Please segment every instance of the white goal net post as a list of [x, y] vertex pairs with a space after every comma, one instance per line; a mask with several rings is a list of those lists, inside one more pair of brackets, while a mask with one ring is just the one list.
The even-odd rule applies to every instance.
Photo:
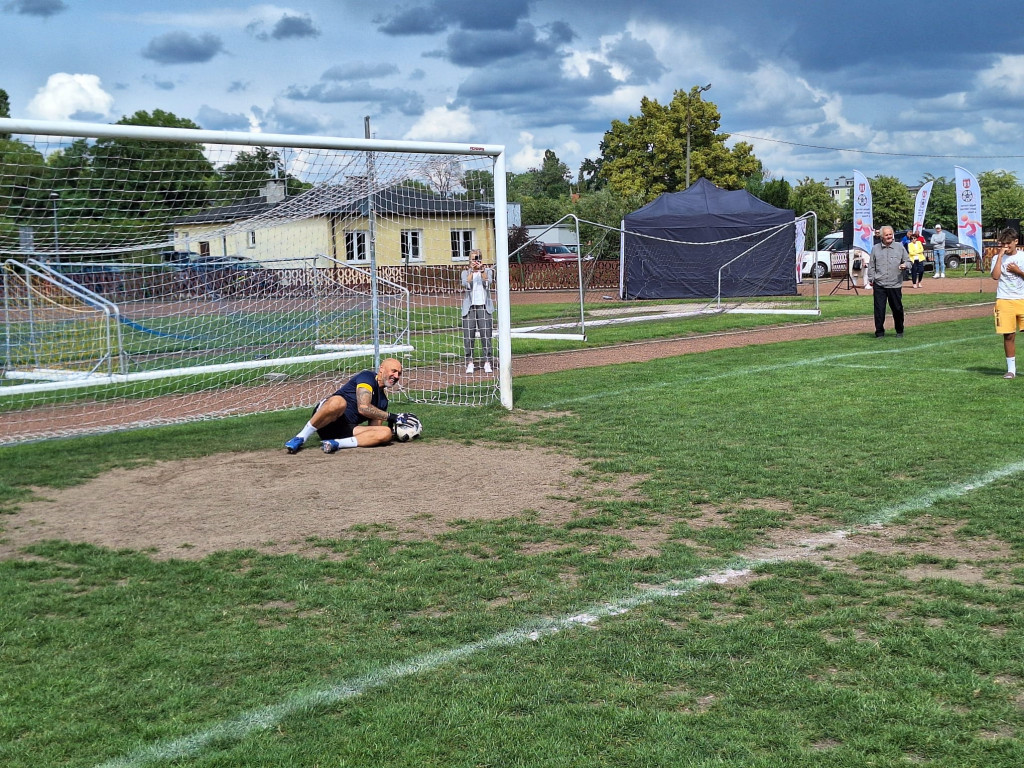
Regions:
[[[347, 377], [392, 355], [402, 360], [406, 373], [392, 401], [470, 405], [496, 402], [512, 408], [505, 148], [496, 145], [374, 140], [81, 123], [0, 119], [0, 263], [3, 285], [4, 349], [0, 394], [0, 444], [311, 405]], [[474, 248], [494, 271], [494, 339], [470, 338], [463, 328], [461, 275]], [[492, 374], [478, 364], [486, 350], [494, 356]], [[467, 374], [467, 353], [478, 362], [474, 374]]]

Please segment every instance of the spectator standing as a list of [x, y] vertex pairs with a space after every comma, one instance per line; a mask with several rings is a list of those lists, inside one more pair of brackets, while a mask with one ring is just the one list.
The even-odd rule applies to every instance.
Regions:
[[464, 338], [464, 348], [466, 363], [466, 374], [472, 374], [475, 370], [474, 357], [475, 337], [478, 333], [481, 339], [484, 373], [492, 373], [493, 315], [494, 307], [491, 295], [491, 287], [493, 283], [493, 270], [483, 265], [480, 251], [475, 249], [470, 252], [470, 269], [462, 271], [461, 278], [464, 294], [462, 306], [462, 315]]
[[933, 247], [934, 267], [933, 278], [945, 278], [945, 233], [942, 229], [941, 225], [937, 223], [934, 227], [934, 232], [930, 239], [930, 243]]
[[920, 234], [916, 232], [911, 232], [908, 241], [906, 248], [911, 266], [911, 273], [912, 287], [916, 289], [921, 287], [921, 282], [923, 278], [925, 261], [924, 250], [924, 241]]
[[902, 292], [903, 272], [907, 266], [907, 252], [902, 245], [894, 242], [894, 229], [890, 226], [880, 227], [881, 242], [874, 245], [871, 252], [868, 270], [868, 277], [873, 289], [875, 338], [885, 337], [884, 323], [887, 303], [892, 312], [897, 337], [903, 337], [905, 316], [902, 301]]

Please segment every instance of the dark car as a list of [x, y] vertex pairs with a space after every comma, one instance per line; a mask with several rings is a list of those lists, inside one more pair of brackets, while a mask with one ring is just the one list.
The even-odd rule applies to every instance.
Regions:
[[193, 256], [189, 260], [176, 263], [176, 267], [191, 285], [193, 289], [206, 294], [221, 294], [226, 295], [264, 293], [271, 290], [278, 284], [277, 273], [258, 262], [238, 256]]
[[[974, 261], [975, 253], [973, 249], [961, 243], [954, 234], [944, 229], [945, 241], [945, 261], [947, 268], [956, 269], [963, 263]], [[927, 263], [926, 268], [934, 266], [932, 253], [933, 249], [930, 239], [934, 233], [933, 229], [925, 228], [920, 231], [924, 239], [924, 246]], [[900, 230], [895, 232], [895, 240], [900, 243], [910, 230]]]

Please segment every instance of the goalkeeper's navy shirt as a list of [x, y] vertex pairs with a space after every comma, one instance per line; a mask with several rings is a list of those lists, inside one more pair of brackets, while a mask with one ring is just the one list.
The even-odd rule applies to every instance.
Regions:
[[377, 372], [370, 370], [364, 370], [350, 379], [338, 390], [334, 394], [343, 397], [346, 401], [345, 417], [351, 426], [370, 421], [359, 414], [356, 394], [359, 389], [364, 388], [371, 392], [371, 404], [380, 409], [386, 411], [388, 407], [388, 398], [377, 381]]

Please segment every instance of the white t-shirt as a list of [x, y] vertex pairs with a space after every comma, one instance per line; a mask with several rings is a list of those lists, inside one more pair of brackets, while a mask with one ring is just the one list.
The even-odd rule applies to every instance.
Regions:
[[[1018, 275], [1007, 271], [1007, 267], [1011, 264], [1015, 264], [1024, 271], [1024, 250], [1018, 249], [1016, 253], [1003, 256], [1001, 275], [997, 284], [996, 299], [1024, 300], [1024, 279]], [[994, 272], [995, 259], [993, 259], [992, 271]]]
[[478, 272], [474, 272], [471, 277], [472, 290], [471, 293], [471, 305], [476, 306], [483, 306], [486, 304], [487, 292], [486, 288], [484, 287], [482, 274]]

